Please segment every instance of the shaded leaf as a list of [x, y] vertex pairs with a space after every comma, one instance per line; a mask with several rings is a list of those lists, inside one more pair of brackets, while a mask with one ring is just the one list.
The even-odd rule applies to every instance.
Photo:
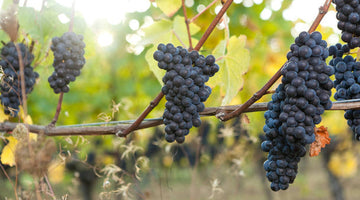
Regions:
[[325, 144], [330, 144], [331, 138], [329, 138], [329, 134], [327, 130], [328, 129], [323, 126], [322, 126], [318, 128], [316, 127], [314, 128], [315, 132], [315, 141], [310, 145], [310, 149], [309, 153], [310, 157], [317, 156], [321, 152], [321, 148], [323, 148], [327, 145]]
[[7, 137], [7, 139], [9, 142], [3, 149], [1, 155], [1, 161], [2, 163], [10, 166], [14, 166], [15, 164], [15, 153], [16, 145], [18, 144], [18, 140], [11, 136]]
[[157, 5], [166, 15], [170, 17], [174, 15], [178, 10], [181, 6], [181, 0], [170, 0], [172, 1], [166, 0], [156, 0], [156, 3]]

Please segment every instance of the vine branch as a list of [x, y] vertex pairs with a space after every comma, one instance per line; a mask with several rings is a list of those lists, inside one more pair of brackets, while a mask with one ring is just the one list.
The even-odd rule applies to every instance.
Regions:
[[233, 1], [234, 0], [227, 0], [225, 4], [223, 6], [219, 12], [216, 16], [215, 18], [209, 26], [208, 28], [203, 35], [194, 49], [198, 51], [202, 46], [205, 42], [214, 29], [225, 13], [230, 6]]
[[201, 15], [213, 5], [218, 1], [220, 0], [215, 0], [213, 1], [204, 9], [196, 15], [191, 19], [190, 18], [189, 23], [192, 23]]
[[[123, 133], [127, 129], [133, 125], [125, 124], [117, 124], [119, 125], [109, 126], [74, 127], [74, 125], [58, 127], [49, 128], [48, 126], [36, 125], [27, 125], [30, 132], [38, 134], [43, 133], [47, 136], [83, 136], [90, 135], [88, 136], [103, 135], [116, 135], [120, 137], [125, 137], [128, 135]], [[350, 100], [333, 102], [333, 104], [330, 110], [339, 110], [360, 109], [360, 98], [355, 100]], [[232, 106], [209, 107], [199, 114], [203, 117], [208, 116], [214, 116], [220, 112], [229, 113], [233, 111], [242, 106], [243, 105], [236, 105]], [[161, 125], [164, 123], [160, 117], [156, 119], [151, 119], [147, 121], [140, 123], [134, 130], [144, 129]], [[247, 108], [244, 112], [252, 112], [267, 111], [267, 102], [264, 103], [258, 103], [254, 104]], [[5, 122], [0, 124], [0, 132], [8, 132], [13, 130], [19, 123]]]
[[[157, 96], [150, 104], [145, 110], [132, 125], [127, 128], [123, 130], [121, 129], [116, 132], [116, 135], [120, 137], [124, 137], [130, 133], [131, 132], [137, 129], [138, 127], [145, 118], [153, 109], [160, 101], [163, 97], [164, 95], [161, 91]], [[194, 49], [194, 50], [199, 51], [202, 46], [214, 29], [221, 19], [222, 17], [233, 1], [234, 0], [228, 0], [224, 5], [220, 11], [216, 16], [203, 35]]]
[[152, 109], [155, 108], [163, 97], [164, 95], [161, 91], [156, 98], [152, 101], [151, 101], [149, 106], [146, 109], [138, 118], [134, 123], [129, 126], [130, 127], [124, 130], [119, 130], [116, 134], [117, 136], [122, 137], [126, 137], [129, 133], [137, 128]]
[[182, 0], [182, 6], [184, 17], [187, 30], [187, 33], [189, 41], [189, 50], [191, 51], [193, 49], [191, 35], [190, 31], [189, 22], [186, 10], [185, 4], [185, 0]]
[[[256, 102], [258, 100], [264, 95], [265, 95], [270, 87], [279, 79], [281, 75], [281, 70], [287, 65], [287, 61], [271, 78], [260, 90], [253, 94], [253, 96], [249, 99], [237, 109], [232, 112], [228, 114], [223, 113], [219, 113], [217, 116], [220, 120], [225, 121], [226, 121], [233, 118], [238, 116], [242, 113], [250, 106]], [[324, 4], [324, 5], [319, 8], [319, 12], [316, 18], [312, 24], [308, 31], [310, 33], [314, 32], [320, 23], [322, 19], [327, 12], [331, 4], [331, 0], [326, 0]]]

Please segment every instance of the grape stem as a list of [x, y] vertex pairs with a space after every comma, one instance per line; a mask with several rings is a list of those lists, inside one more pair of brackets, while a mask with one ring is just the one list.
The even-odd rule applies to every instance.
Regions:
[[[163, 97], [164, 95], [161, 91], [157, 96], [143, 112], [134, 123], [125, 129], [117, 130], [116, 135], [120, 137], [125, 137], [130, 133], [135, 130], [139, 128], [138, 127], [145, 118], [158, 104]], [[228, 0], [223, 6], [222, 8], [216, 16], [203, 35], [194, 49], [194, 50], [199, 51], [216, 26], [222, 18], [225, 13], [230, 6], [233, 1], [234, 0]]]
[[[222, 113], [218, 113], [217, 116], [220, 120], [225, 121], [226, 121], [238, 116], [258, 100], [264, 95], [266, 94], [269, 89], [281, 76], [281, 71], [287, 63], [286, 62], [260, 90], [253, 94], [253, 96], [249, 99], [237, 109], [232, 112], [228, 114]], [[310, 33], [314, 32], [327, 12], [331, 4], [331, 0], [326, 0], [324, 4], [324, 5], [319, 8], [319, 12], [316, 18], [312, 24], [308, 31]]]
[[[48, 126], [36, 125], [27, 125], [29, 132], [39, 134], [43, 134], [47, 136], [82, 136], [89, 135], [93, 136], [98, 135], [114, 135], [116, 134], [120, 137], [126, 137], [125, 130], [132, 126], [128, 124], [121, 124], [121, 120], [117, 125], [109, 126], [102, 126], [106, 123], [101, 123], [91, 124], [90, 128], [88, 124], [81, 124], [65, 126], [58, 127], [48, 128]], [[339, 110], [360, 109], [360, 99], [354, 99], [350, 100], [340, 101], [333, 102], [332, 107], [328, 110]], [[209, 116], [214, 116], [221, 112], [225, 113], [229, 113], [233, 111], [242, 106], [243, 105], [235, 105], [231, 106], [209, 107], [204, 110], [205, 111], [199, 113], [202, 117]], [[161, 125], [163, 124], [162, 118], [157, 118], [155, 119], [148, 119], [145, 121], [140, 123], [134, 130], [144, 129]], [[258, 112], [267, 110], [267, 102], [263, 103], [256, 103], [247, 108], [244, 112]], [[20, 123], [3, 122], [5, 123], [0, 123], [0, 131], [5, 132], [12, 131]]]
[[227, 0], [225, 4], [223, 6], [219, 12], [216, 16], [215, 18], [209, 26], [208, 28], [203, 35], [194, 49], [198, 51], [203, 45], [218, 23], [222, 18], [225, 13], [226, 12], [233, 1], [234, 0]]
[[[26, 118], [27, 114], [27, 105], [26, 90], [25, 81], [24, 66], [25, 68], [24, 64], [21, 51], [18, 44], [14, 43], [15, 45], [16, 50], [18, 54], [19, 63], [20, 69], [20, 79], [21, 89], [22, 99], [22, 103], [24, 114], [24, 119]], [[26, 54], [25, 57], [27, 56]]]
[[53, 119], [49, 125], [49, 127], [54, 127], [58, 119], [59, 115], [61, 111], [62, 104], [63, 98], [64, 93], [62, 92], [61, 91], [59, 98], [56, 110], [56, 112]]

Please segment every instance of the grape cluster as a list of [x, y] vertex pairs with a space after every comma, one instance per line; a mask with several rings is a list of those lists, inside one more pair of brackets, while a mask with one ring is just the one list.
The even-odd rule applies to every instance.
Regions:
[[48, 79], [49, 84], [56, 94], [61, 92], [65, 93], [69, 92], [69, 88], [68, 84], [72, 81], [75, 81], [76, 77], [80, 75], [80, 71], [85, 63], [84, 52], [85, 44], [83, 41], [83, 36], [77, 34], [73, 32], [65, 32], [60, 38], [55, 36], [52, 40], [51, 50], [53, 51], [54, 56], [53, 67], [56, 69]]
[[360, 5], [358, 0], [333, 0], [334, 4], [335, 2], [337, 12], [336, 17], [339, 20], [337, 25], [340, 30], [342, 30], [342, 34], [341, 39], [345, 42], [347, 42], [350, 48], [355, 48], [360, 46]]
[[[336, 88], [336, 92], [334, 96], [335, 100], [339, 100], [360, 99], [360, 62], [357, 62], [351, 55], [347, 55], [343, 57], [344, 53], [349, 53], [349, 48], [345, 45], [337, 44], [329, 48], [330, 55], [334, 57], [329, 64], [335, 67], [335, 76], [334, 87]], [[356, 140], [360, 140], [360, 110], [346, 110], [344, 116], [352, 130]]]
[[215, 62], [215, 56], [210, 55], [205, 58], [196, 51], [189, 52], [180, 46], [176, 47], [169, 43], [170, 44], [159, 44], [157, 48], [158, 50], [154, 52], [153, 57], [158, 63], [159, 68], [166, 70], [166, 73], [163, 79], [164, 86], [162, 87], [162, 91], [167, 101], [165, 105], [165, 110], [163, 116], [164, 125], [166, 125], [165, 130], [166, 133], [165, 138], [168, 142], [174, 142], [175, 140], [179, 143], [183, 143], [187, 134], [189, 133], [189, 129], [194, 126], [199, 127], [201, 123], [199, 112], [203, 111], [205, 107], [202, 102], [205, 102], [211, 93], [211, 88], [205, 84], [215, 73], [219, 71], [219, 66]]
[[326, 109], [330, 109], [332, 105], [330, 99], [333, 83], [329, 77], [334, 73], [333, 67], [326, 64], [325, 60], [329, 55], [326, 41], [322, 40], [322, 36], [318, 31], [311, 34], [302, 31], [299, 36], [295, 39], [295, 43], [290, 46], [291, 51], [287, 54], [288, 61], [282, 72], [283, 77], [281, 83], [272, 96], [272, 100], [268, 104], [268, 110], [265, 114], [266, 124], [263, 129], [266, 134], [265, 139], [261, 145], [262, 151], [269, 152], [267, 161], [264, 164], [264, 168], [267, 172], [266, 176], [271, 183], [271, 189], [275, 191], [287, 189], [290, 183], [293, 183], [296, 176], [300, 159], [306, 154], [306, 150], [305, 146], [314, 142], [315, 138], [314, 129], [315, 125], [321, 122], [321, 115]]
[[[1, 58], [0, 63], [3, 73], [3, 78], [0, 85], [1, 89], [1, 103], [4, 107], [4, 113], [11, 116], [16, 117], [18, 113], [22, 98], [21, 85], [20, 78], [20, 65], [18, 53], [14, 43], [9, 41], [1, 50]], [[33, 70], [31, 63], [34, 59], [34, 55], [30, 53], [27, 47], [23, 43], [18, 43], [17, 45], [21, 52], [21, 56], [24, 67], [25, 87], [25, 91], [28, 95], [32, 90], [37, 78], [39, 77], [39, 74]]]

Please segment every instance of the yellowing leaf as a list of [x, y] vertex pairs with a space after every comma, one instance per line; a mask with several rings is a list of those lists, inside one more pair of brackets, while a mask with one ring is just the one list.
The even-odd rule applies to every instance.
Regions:
[[221, 90], [225, 95], [221, 105], [228, 105], [231, 101], [243, 87], [244, 81], [243, 75], [248, 71], [250, 62], [250, 56], [249, 52], [245, 47], [246, 37], [242, 35], [238, 37], [232, 36], [226, 45], [226, 41], [221, 41], [218, 45], [213, 51], [213, 54], [217, 59], [222, 57], [222, 59], [217, 62], [220, 68], [219, 72], [212, 78], [210, 79], [209, 84], [211, 87], [215, 87], [215, 86], [220, 84]]
[[[18, 114], [23, 121], [24, 124], [29, 124], [29, 125], [33, 124], [33, 123], [32, 119], [30, 115], [25, 116], [23, 109], [23, 108], [21, 105], [20, 108], [19, 114]], [[37, 134], [33, 133], [30, 132], [29, 134], [29, 138], [35, 140], [37, 140]]]
[[323, 126], [322, 126], [318, 128], [316, 127], [314, 128], [315, 140], [310, 146], [310, 150], [309, 153], [310, 157], [317, 156], [321, 152], [321, 148], [323, 148], [327, 145], [325, 144], [330, 144], [331, 138], [329, 138], [329, 134], [327, 130], [328, 129]]
[[3, 106], [0, 106], [0, 122], [4, 122], [4, 121], [9, 119], [9, 115], [6, 115], [4, 112]]
[[337, 176], [346, 178], [347, 177], [352, 177], [356, 174], [357, 168], [357, 159], [353, 152], [349, 151], [347, 151], [343, 153], [334, 153], [331, 157], [328, 166], [331, 172]]
[[181, 0], [156, 0], [156, 3], [159, 8], [168, 16], [170, 17], [174, 15], [181, 6]]
[[33, 123], [32, 119], [30, 115], [25, 116], [24, 111], [22, 106], [20, 106], [20, 110], [18, 114], [23, 121], [23, 123], [28, 124], [33, 124]]
[[104, 155], [106, 156], [101, 156], [100, 160], [101, 158], [101, 163], [105, 165], [111, 164], [115, 163], [114, 157], [109, 155]]
[[2, 153], [1, 154], [1, 161], [2, 163], [10, 166], [14, 166], [15, 164], [15, 152], [16, 146], [18, 142], [18, 140], [11, 136], [10, 136], [6, 138], [9, 142], [3, 149]]
[[171, 166], [173, 162], [173, 158], [171, 156], [167, 155], [165, 157], [164, 155], [162, 162], [164, 166], [168, 168], [171, 167]]
[[48, 177], [51, 183], [59, 183], [63, 181], [64, 177], [65, 167], [65, 163], [58, 161], [54, 161], [50, 164], [49, 169]]

